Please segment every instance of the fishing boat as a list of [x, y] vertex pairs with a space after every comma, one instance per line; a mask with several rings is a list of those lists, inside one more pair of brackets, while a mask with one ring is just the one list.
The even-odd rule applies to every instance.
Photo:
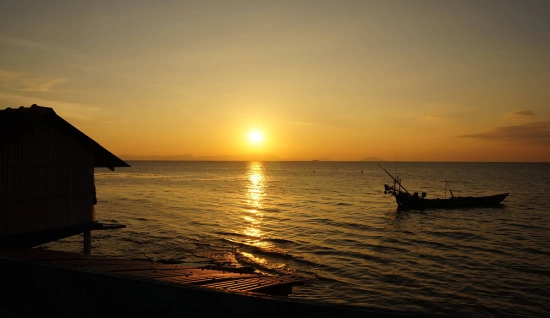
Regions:
[[393, 180], [393, 185], [384, 184], [384, 194], [390, 194], [395, 197], [399, 210], [422, 209], [427, 209], [432, 208], [436, 209], [449, 208], [474, 207], [481, 206], [491, 206], [500, 204], [508, 195], [510, 193], [504, 193], [486, 196], [480, 196], [476, 197], [472, 196], [454, 196], [446, 180], [445, 194], [448, 187], [450, 195], [450, 198], [440, 198], [430, 199], [426, 198], [426, 192], [423, 192], [419, 197], [418, 192], [410, 193], [404, 188], [399, 178], [393, 176], [385, 169], [379, 165]]

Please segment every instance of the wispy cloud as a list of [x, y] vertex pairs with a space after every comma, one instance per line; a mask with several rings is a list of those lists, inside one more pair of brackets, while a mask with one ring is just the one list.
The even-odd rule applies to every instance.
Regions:
[[6, 87], [10, 87], [14, 85], [16, 83], [20, 81], [21, 75], [18, 73], [0, 69], [0, 85]]
[[46, 79], [23, 73], [19, 73], [0, 69], [0, 86], [15, 90], [31, 91], [36, 92], [50, 92], [54, 85], [67, 81], [68, 80], [64, 78], [50, 79]]
[[290, 121], [292, 122], [288, 122], [288, 124], [298, 126], [308, 126], [321, 125], [321, 123], [315, 122], [297, 121]]
[[59, 78], [57, 79], [52, 79], [37, 85], [25, 88], [23, 90], [27, 91], [44, 92], [49, 92], [53, 86], [59, 83], [65, 82], [67, 80], [64, 78]]
[[495, 128], [491, 131], [483, 133], [462, 135], [458, 137], [491, 140], [498, 140], [512, 142], [519, 142], [546, 146], [550, 145], [550, 121], [546, 121], [532, 122], [521, 125], [507, 126]]
[[117, 120], [113, 121], [106, 121], [105, 124], [112, 125], [119, 125], [126, 124], [127, 122], [127, 120]]
[[527, 110], [523, 110], [525, 111], [518, 111], [507, 114], [512, 117], [526, 117], [535, 116], [535, 113], [531, 111]]
[[81, 60], [82, 56], [79, 55], [67, 50], [62, 48], [62, 47], [46, 43], [39, 42], [26, 40], [22, 39], [18, 39], [2, 36], [0, 34], [0, 42], [18, 46], [30, 49], [38, 50], [51, 53], [65, 57]]
[[434, 122], [440, 121], [443, 120], [443, 117], [439, 116], [425, 115], [423, 118], [425, 121]]

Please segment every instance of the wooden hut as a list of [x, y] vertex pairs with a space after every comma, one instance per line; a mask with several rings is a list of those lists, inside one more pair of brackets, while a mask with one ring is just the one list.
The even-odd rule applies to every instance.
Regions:
[[0, 245], [8, 246], [31, 247], [81, 233], [88, 234], [96, 225], [94, 205], [95, 201], [94, 167], [104, 167], [114, 171], [115, 167], [128, 167], [130, 166], [56, 114], [52, 108], [33, 105], [29, 107], [9, 108], [0, 111]]

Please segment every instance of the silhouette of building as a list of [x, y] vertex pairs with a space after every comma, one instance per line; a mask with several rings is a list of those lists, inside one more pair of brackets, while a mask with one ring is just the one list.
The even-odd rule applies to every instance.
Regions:
[[0, 111], [0, 246], [32, 247], [52, 241], [82, 233], [90, 240], [90, 232], [97, 225], [94, 206], [96, 202], [94, 176], [94, 167], [104, 167], [114, 171], [115, 167], [128, 167], [130, 166], [56, 114], [52, 108], [33, 105], [29, 107], [9, 108]]

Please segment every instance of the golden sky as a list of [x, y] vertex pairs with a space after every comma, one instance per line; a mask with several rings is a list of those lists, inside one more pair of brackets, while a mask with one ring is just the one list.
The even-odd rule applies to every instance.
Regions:
[[[112, 1], [38, 1], [2, 0], [0, 4], [0, 109], [36, 104], [51, 107], [63, 118], [118, 156], [133, 155], [184, 155], [205, 156], [268, 153], [283, 159], [304, 159], [358, 160], [373, 156], [389, 160], [418, 161], [550, 161], [550, 1], [512, 0], [484, 1], [418, 0], [337, 0], [249, 1], [241, 0], [167, 1], [122, 0]], [[261, 140], [253, 143], [248, 136], [253, 129], [262, 133]]]

